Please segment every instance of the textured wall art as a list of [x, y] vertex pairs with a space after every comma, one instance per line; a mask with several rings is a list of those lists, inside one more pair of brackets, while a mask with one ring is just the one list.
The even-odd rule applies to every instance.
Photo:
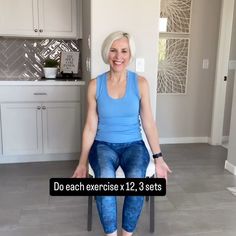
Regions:
[[192, 0], [161, 0], [160, 22], [159, 29], [160, 32], [159, 37], [159, 53], [158, 57], [159, 61], [158, 68], [158, 75], [157, 77], [158, 81], [157, 92], [164, 94], [185, 94], [188, 75], [188, 60], [190, 41], [190, 32], [191, 14], [191, 10]]
[[61, 51], [80, 51], [80, 42], [75, 40], [67, 40], [45, 39], [42, 40], [38, 39], [22, 39], [4, 38], [0, 38], [0, 80], [32, 80], [39, 79], [43, 74], [42, 66], [45, 59], [46, 58], [58, 59], [59, 61]]
[[159, 59], [158, 80], [158, 84], [157, 93], [185, 93], [187, 73], [188, 48], [189, 43], [189, 39], [159, 39]]
[[161, 7], [160, 18], [167, 19], [167, 23], [166, 32], [189, 33], [190, 27], [191, 6], [191, 0], [161, 0]]

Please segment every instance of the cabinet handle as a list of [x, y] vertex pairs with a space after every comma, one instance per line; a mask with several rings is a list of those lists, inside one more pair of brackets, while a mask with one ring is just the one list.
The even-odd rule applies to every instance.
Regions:
[[46, 106], [42, 106], [42, 109], [45, 110], [46, 110]]
[[41, 92], [43, 93], [37, 92], [33, 94], [36, 95], [47, 95], [47, 93], [45, 93]]
[[43, 29], [40, 29], [39, 32], [42, 33], [43, 31]]
[[34, 32], [38, 32], [38, 29], [34, 29]]
[[39, 106], [37, 106], [37, 110], [40, 110], [42, 108]]

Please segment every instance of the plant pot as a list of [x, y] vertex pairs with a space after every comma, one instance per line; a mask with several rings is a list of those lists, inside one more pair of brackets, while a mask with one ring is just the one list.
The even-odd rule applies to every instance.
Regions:
[[58, 68], [52, 67], [44, 67], [43, 69], [45, 77], [46, 78], [56, 78], [57, 74]]

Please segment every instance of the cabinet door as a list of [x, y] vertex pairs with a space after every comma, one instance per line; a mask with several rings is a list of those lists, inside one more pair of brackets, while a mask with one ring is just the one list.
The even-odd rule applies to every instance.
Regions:
[[1, 122], [1, 111], [0, 113], [0, 157], [2, 154], [2, 136], [1, 133], [2, 135]]
[[0, 35], [17, 36], [37, 36], [39, 32], [34, 32], [38, 30], [38, 25], [37, 0], [0, 0]]
[[2, 135], [3, 151], [3, 155], [37, 154], [42, 152], [42, 125], [41, 108], [40, 104], [36, 103], [28, 103], [30, 104], [22, 103], [8, 103], [10, 104], [4, 103], [6, 104], [1, 104], [1, 117]]
[[50, 37], [76, 38], [77, 28], [77, 24], [76, 15], [77, 9], [76, 0], [38, 0], [39, 20], [39, 28], [40, 36], [49, 37]]
[[43, 127], [43, 145], [44, 153], [71, 153], [80, 151], [81, 135], [81, 128], [80, 107], [80, 103], [46, 103], [42, 105]]

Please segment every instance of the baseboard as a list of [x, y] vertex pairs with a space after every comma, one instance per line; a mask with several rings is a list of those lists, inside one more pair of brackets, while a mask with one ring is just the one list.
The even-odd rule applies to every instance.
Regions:
[[160, 138], [160, 144], [172, 144], [189, 143], [209, 143], [209, 138], [207, 137], [178, 137], [174, 138]]
[[79, 159], [79, 155], [78, 153], [74, 153], [72, 154], [55, 154], [37, 155], [21, 155], [11, 156], [13, 155], [5, 156], [1, 156], [0, 154], [0, 164], [20, 163], [38, 162], [57, 161], [77, 160]]
[[225, 162], [225, 169], [227, 170], [234, 175], [236, 175], [236, 166], [232, 164], [227, 160]]
[[229, 136], [223, 136], [222, 139], [222, 143], [225, 142], [229, 142]]

